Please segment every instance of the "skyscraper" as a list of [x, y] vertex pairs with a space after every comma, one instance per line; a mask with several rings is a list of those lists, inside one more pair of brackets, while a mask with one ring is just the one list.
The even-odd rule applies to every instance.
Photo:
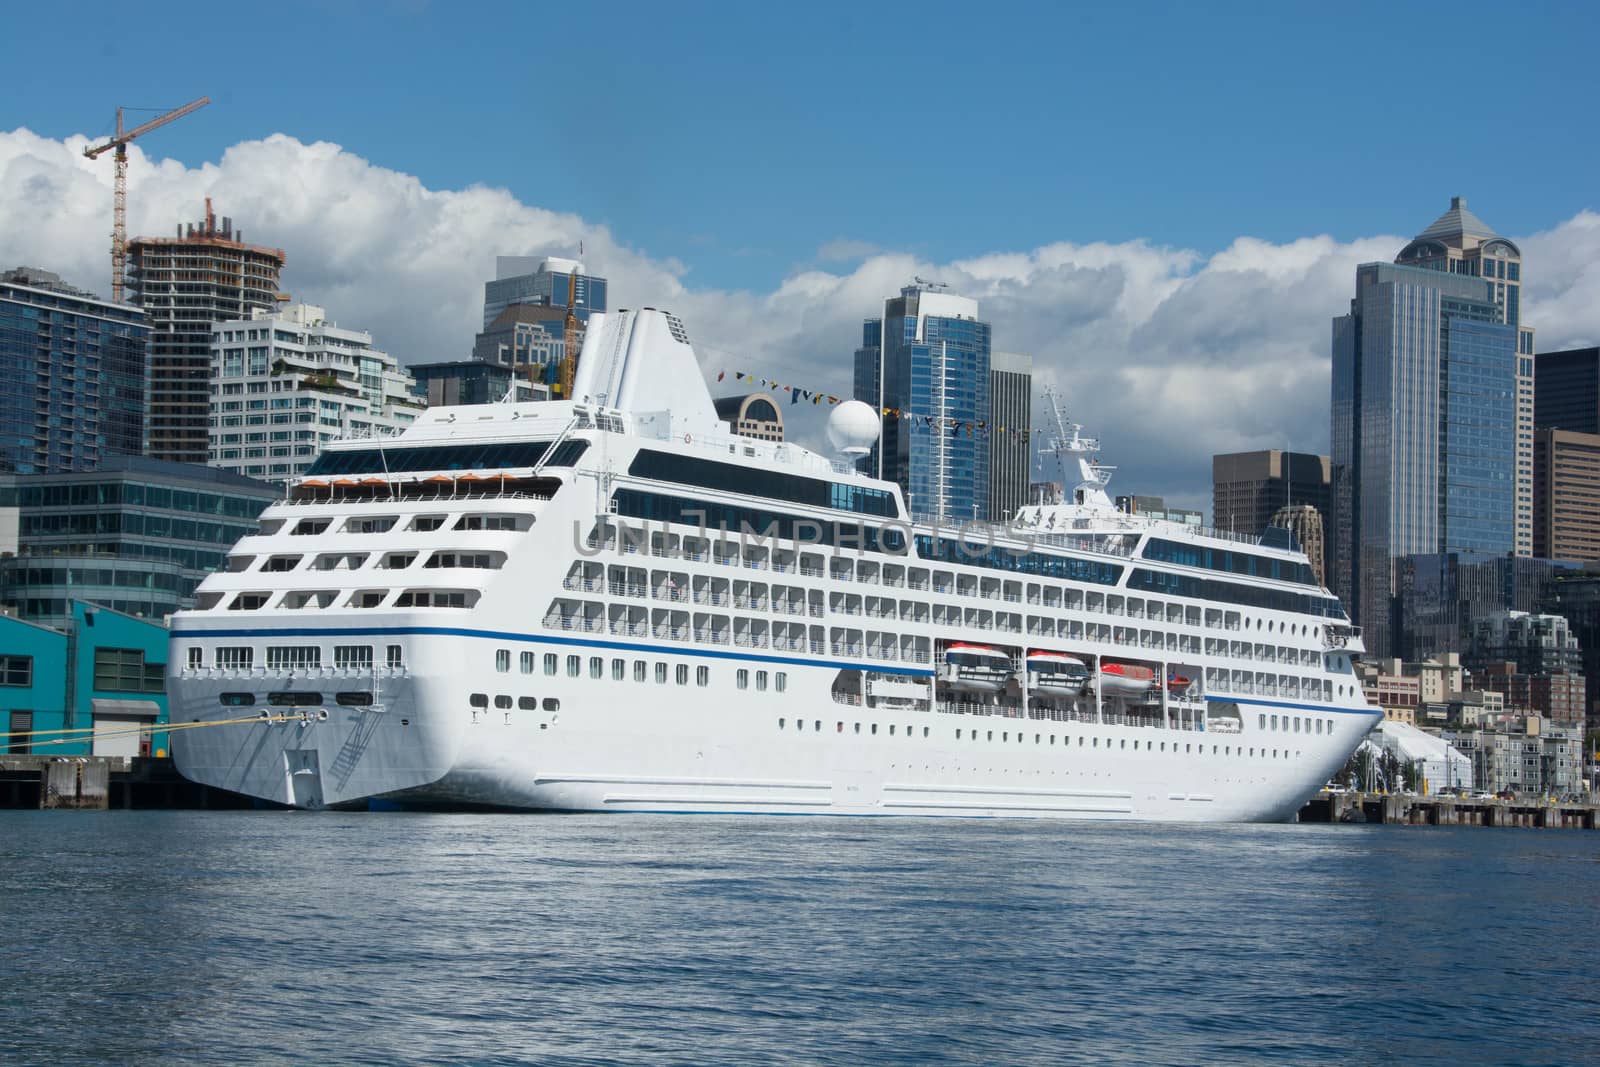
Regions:
[[1541, 558], [1588, 561], [1600, 560], [1600, 435], [1556, 429], [1539, 428], [1535, 435], [1535, 555]]
[[1028, 503], [1027, 496], [1031, 466], [1031, 447], [1027, 432], [1031, 426], [1031, 387], [1032, 361], [1030, 355], [996, 352], [991, 357], [990, 371], [989, 460], [989, 488], [988, 515], [992, 521], [1005, 522], [1020, 508]]
[[148, 325], [141, 309], [113, 303], [67, 285], [52, 272], [21, 267], [0, 273], [0, 470], [37, 474], [91, 470], [110, 455], [140, 453], [144, 418], [144, 383]]
[[882, 413], [886, 408], [899, 414], [883, 415], [881, 440], [863, 462], [873, 475], [900, 483], [913, 516], [957, 521], [989, 518], [990, 439], [986, 431], [991, 419], [990, 324], [978, 320], [978, 301], [939, 291], [944, 287], [918, 281], [885, 302], [884, 317], [864, 322], [862, 347], [855, 354], [855, 396]]
[[[1360, 266], [1350, 313], [1333, 320], [1331, 457], [1334, 469], [1334, 588], [1366, 632], [1369, 651], [1390, 656], [1397, 635], [1391, 619], [1395, 558], [1416, 553], [1510, 553], [1516, 544], [1519, 381], [1518, 328], [1503, 321], [1493, 286], [1465, 270], [1375, 263]], [[1531, 448], [1529, 528], [1531, 552]]]
[[586, 274], [582, 262], [568, 259], [519, 257], [497, 257], [496, 279], [485, 283], [483, 329], [487, 332], [506, 308], [517, 304], [540, 305], [565, 309], [571, 297], [575, 316], [580, 324], [586, 324], [590, 312], [604, 312], [607, 308], [607, 279]]
[[1485, 296], [1496, 306], [1496, 320], [1516, 329], [1516, 376], [1513, 550], [1517, 556], [1530, 556], [1533, 549], [1533, 436], [1535, 413], [1534, 330], [1520, 321], [1521, 252], [1515, 244], [1499, 235], [1467, 208], [1464, 197], [1451, 197], [1450, 208], [1401, 251], [1395, 263], [1483, 279]]
[[1535, 429], [1540, 430], [1563, 430], [1586, 434], [1600, 434], [1600, 346], [1554, 352], [1540, 353], [1535, 360]]
[[1324, 531], [1329, 520], [1330, 461], [1328, 456], [1271, 449], [1213, 456], [1213, 525], [1220, 530], [1258, 536], [1263, 533], [1278, 510], [1291, 505], [1309, 505], [1318, 511]]
[[244, 244], [242, 232], [234, 232], [231, 218], [215, 216], [207, 197], [205, 219], [179, 228], [176, 238], [136, 238], [128, 244], [128, 289], [132, 302], [144, 308], [150, 325], [145, 453], [154, 458], [199, 465], [207, 462], [212, 328], [215, 323], [249, 318], [254, 311], [273, 311], [284, 298], [279, 291], [279, 278], [287, 258], [282, 250]]

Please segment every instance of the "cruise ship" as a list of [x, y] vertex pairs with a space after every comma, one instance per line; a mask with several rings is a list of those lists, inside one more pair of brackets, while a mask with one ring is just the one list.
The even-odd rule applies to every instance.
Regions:
[[593, 314], [568, 400], [431, 408], [400, 434], [333, 442], [197, 591], [197, 607], [174, 616], [168, 684], [172, 749], [179, 771], [195, 781], [298, 809], [398, 806], [562, 811], [998, 817], [1183, 821], [1286, 821], [1343, 763], [1380, 715], [1364, 702], [1351, 659], [1362, 652], [1359, 634], [1284, 531], [1254, 540], [1117, 511], [1094, 442], [1062, 420], [1052, 447], [1071, 476], [1064, 502], [1030, 504], [1004, 524], [914, 522], [898, 485], [864, 476], [855, 463], [877, 437], [878, 413], [854, 400], [837, 406], [828, 425], [836, 455], [734, 435], [718, 418], [682, 321], [659, 309]]

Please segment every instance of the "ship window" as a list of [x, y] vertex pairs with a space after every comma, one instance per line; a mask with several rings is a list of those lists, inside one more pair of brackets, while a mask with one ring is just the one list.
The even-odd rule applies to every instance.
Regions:
[[320, 667], [320, 648], [316, 646], [269, 646], [267, 650], [266, 665], [268, 669], [291, 669]]
[[380, 569], [403, 569], [410, 566], [416, 558], [417, 552], [392, 552], [385, 555], [380, 564]]
[[766, 691], [768, 682], [768, 672], [763, 670], [759, 670], [755, 672], [756, 691]]
[[291, 535], [312, 535], [319, 534], [327, 530], [331, 522], [329, 518], [321, 518], [313, 519], [309, 518], [300, 520], [291, 532]]
[[387, 665], [391, 668], [400, 668], [403, 664], [403, 659], [402, 646], [398, 645], [389, 645], [387, 648]]
[[267, 572], [284, 572], [293, 570], [303, 557], [299, 555], [281, 555], [269, 557], [260, 570]]
[[518, 529], [518, 516], [499, 514], [472, 515], [461, 515], [453, 529], [460, 530], [501, 531]]
[[[203, 665], [203, 649], [199, 647], [192, 647], [187, 650], [187, 665], [191, 668], [197, 668]], [[7, 672], [0, 670], [0, 677], [4, 677]]]
[[[423, 447], [396, 447], [324, 451], [307, 470], [307, 475], [380, 474], [458, 470], [499, 470], [505, 468], [531, 468], [541, 460], [551, 443], [547, 441], [522, 441], [459, 445], [438, 445]], [[588, 447], [588, 441], [576, 439], [561, 442], [548, 461], [549, 466], [572, 466]]]
[[647, 665], [646, 661], [640, 660], [635, 660], [633, 666], [633, 680], [637, 683], [644, 683], [647, 679]]
[[534, 673], [535, 665], [535, 658], [534, 653], [528, 651], [520, 652], [519, 659], [519, 666], [521, 674], [530, 674]]
[[424, 532], [437, 531], [444, 523], [446, 516], [442, 515], [420, 515], [415, 517], [409, 525], [410, 530]]
[[481, 693], [472, 693], [469, 698], [469, 703], [471, 707], [478, 708], [486, 708], [488, 704], [488, 698], [487, 694]]
[[508, 695], [498, 695], [494, 698], [495, 708], [502, 710], [506, 710], [511, 708], [513, 704], [512, 697]]
[[510, 651], [507, 649], [497, 649], [495, 655], [495, 668], [497, 672], [502, 673], [508, 672], [510, 667]]
[[350, 518], [345, 527], [345, 532], [359, 534], [384, 533], [392, 529], [397, 520], [398, 516], [375, 516], [371, 517]]
[[1271, 725], [1271, 729], [1276, 732], [1279, 728], [1279, 719], [1278, 715], [1274, 714], [1270, 716]]
[[373, 665], [373, 647], [368, 645], [348, 646], [334, 646], [334, 667], [339, 668], [370, 669]]
[[890, 724], [888, 730], [890, 735], [892, 736], [895, 734], [896, 728], [895, 724]]
[[612, 679], [616, 681], [624, 681], [626, 677], [626, 660], [617, 658], [612, 660]]
[[682, 686], [688, 684], [689, 673], [687, 664], [678, 664], [675, 668], [675, 680], [676, 684]]
[[604, 671], [604, 658], [596, 656], [589, 659], [589, 674], [592, 679], [599, 679], [603, 677]]
[[655, 684], [666, 684], [668, 676], [667, 664], [663, 662], [657, 662], [655, 665]]
[[248, 646], [218, 646], [216, 650], [216, 664], [217, 668], [231, 669], [250, 668], [253, 663], [253, 649]]
[[268, 694], [268, 702], [275, 706], [312, 706], [322, 703], [322, 697], [319, 692], [307, 691], [281, 691]]
[[698, 686], [705, 687], [709, 685], [709, 668], [706, 666], [698, 666], [696, 669], [696, 682]]
[[927, 738], [929, 735], [929, 727], [923, 727], [923, 731], [922, 736]]
[[262, 592], [239, 593], [229, 605], [229, 610], [257, 610], [263, 607], [270, 598], [270, 594]]
[[741, 690], [747, 689], [749, 684], [749, 670], [740, 668], [736, 672], [736, 687]]
[[570, 677], [578, 677], [581, 672], [581, 657], [576, 655], [569, 655], [567, 658], [567, 675]]
[[371, 609], [380, 607], [388, 594], [388, 590], [359, 590], [351, 594], [349, 606], [362, 609]]
[[222, 692], [219, 698], [221, 705], [231, 707], [246, 707], [254, 705], [255, 699], [253, 693], [243, 692]]
[[780, 717], [778, 721], [779, 727], [780, 729], [784, 729], [786, 726], [786, 717]]
[[544, 657], [543, 666], [545, 675], [552, 676], [557, 673], [558, 657], [555, 653], [547, 653]]
[[861, 730], [861, 725], [858, 721], [854, 725], [853, 732], [858, 735], [860, 734]]
[[1263, 730], [1267, 728], [1267, 716], [1263, 713], [1259, 715], [1259, 728]]
[[786, 672], [779, 671], [775, 673], [774, 680], [774, 688], [776, 692], [786, 692], [786, 687], [787, 677]]
[[962, 736], [962, 730], [958, 728], [955, 733], [956, 739], [960, 740]]
[[548, 712], [560, 711], [560, 699], [547, 697], [543, 701], [543, 709]]
[[369, 691], [350, 691], [336, 693], [336, 702], [342, 706], [370, 706], [373, 702], [373, 694]]
[[522, 696], [518, 698], [518, 710], [536, 710], [538, 705], [537, 698], [529, 696]]
[[878, 731], [878, 726], [876, 723], [872, 723], [870, 729], [870, 735], [876, 735]]

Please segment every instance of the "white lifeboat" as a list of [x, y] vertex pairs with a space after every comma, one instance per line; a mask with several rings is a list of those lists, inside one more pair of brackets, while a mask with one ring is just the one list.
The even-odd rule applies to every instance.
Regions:
[[1061, 653], [1043, 650], [1030, 650], [1027, 655], [1026, 661], [1030, 688], [1041, 693], [1075, 695], [1083, 691], [1089, 675], [1088, 668], [1081, 659]]
[[946, 650], [940, 668], [940, 679], [946, 687], [958, 691], [991, 693], [1002, 690], [1013, 674], [1010, 656], [1004, 652], [985, 646], [970, 644], [952, 644]]
[[1127, 696], [1142, 696], [1148, 694], [1155, 680], [1155, 673], [1150, 667], [1103, 660], [1100, 672], [1100, 687], [1102, 695]]

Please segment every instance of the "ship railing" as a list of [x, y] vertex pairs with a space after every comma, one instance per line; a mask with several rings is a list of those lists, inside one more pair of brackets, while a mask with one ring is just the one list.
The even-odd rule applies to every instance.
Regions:
[[799, 573], [804, 576], [821, 577], [826, 574], [823, 568], [805, 565], [799, 567]]

